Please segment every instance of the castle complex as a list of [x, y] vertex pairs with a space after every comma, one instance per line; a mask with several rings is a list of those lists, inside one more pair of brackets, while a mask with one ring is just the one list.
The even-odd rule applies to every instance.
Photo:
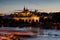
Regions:
[[[38, 22], [39, 22], [40, 17], [36, 15], [35, 14], [24, 7], [23, 11], [21, 12], [14, 12], [14, 16], [13, 19], [18, 20], [24, 20], [24, 22], [28, 21], [29, 22], [33, 22], [31, 21]], [[16, 18], [16, 16], [17, 16], [17, 17]]]

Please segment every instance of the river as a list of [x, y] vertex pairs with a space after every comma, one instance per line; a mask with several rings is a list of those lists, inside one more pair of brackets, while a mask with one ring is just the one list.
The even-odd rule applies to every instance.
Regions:
[[[60, 30], [42, 30], [42, 33], [44, 33], [44, 35], [39, 35], [35, 37], [22, 37], [19, 39], [24, 40], [60, 40]], [[0, 30], [4, 29], [13, 30], [11, 29], [16, 30], [23, 30], [19, 28], [11, 28], [7, 27], [9, 28], [0, 28]]]
[[[20, 39], [22, 40], [60, 40], [60, 30], [43, 30], [43, 32], [45, 35], [40, 35], [36, 37], [24, 37]], [[47, 34], [48, 35], [46, 35], [46, 34]]]

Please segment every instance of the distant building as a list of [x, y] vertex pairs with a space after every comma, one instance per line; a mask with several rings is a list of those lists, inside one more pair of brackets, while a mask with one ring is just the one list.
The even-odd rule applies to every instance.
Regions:
[[0, 13], [0, 16], [4, 16], [4, 14]]
[[24, 20], [24, 22], [27, 20], [29, 22], [35, 21], [34, 22], [38, 21], [39, 22], [40, 17], [36, 15], [24, 7], [23, 11], [21, 12], [14, 12], [14, 16], [13, 19], [17, 20], [21, 20], [19, 19]]

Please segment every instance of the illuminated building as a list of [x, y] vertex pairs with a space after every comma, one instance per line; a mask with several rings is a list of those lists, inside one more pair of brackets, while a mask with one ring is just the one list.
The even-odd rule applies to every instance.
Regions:
[[4, 16], [4, 14], [0, 13], [0, 16]]
[[48, 17], [49, 16], [44, 16], [44, 19], [47, 19]]
[[35, 21], [39, 22], [40, 17], [36, 15], [24, 7], [23, 11], [21, 12], [14, 12], [14, 16], [13, 19], [17, 20], [21, 20], [19, 19], [24, 20], [24, 22], [28, 21], [29, 22], [33, 22], [31, 21], [37, 22]]

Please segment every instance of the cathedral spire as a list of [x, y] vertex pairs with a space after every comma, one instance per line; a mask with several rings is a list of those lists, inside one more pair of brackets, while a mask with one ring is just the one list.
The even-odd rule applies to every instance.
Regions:
[[24, 9], [22, 10], [25, 10], [26, 9], [24, 5]]

